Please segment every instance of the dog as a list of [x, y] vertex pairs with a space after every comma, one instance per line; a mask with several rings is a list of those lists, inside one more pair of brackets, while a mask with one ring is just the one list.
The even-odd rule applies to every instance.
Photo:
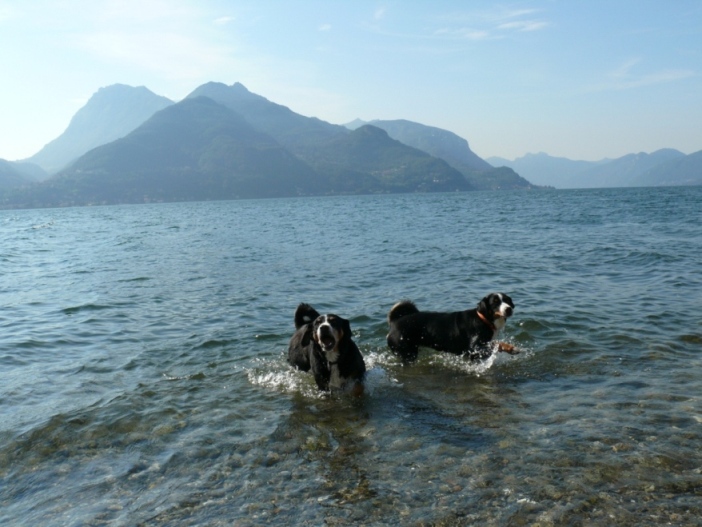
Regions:
[[293, 367], [306, 372], [311, 370], [318, 388], [323, 391], [350, 391], [353, 395], [360, 396], [364, 392], [363, 382], [366, 370], [362, 354], [353, 340], [349, 321], [334, 314], [320, 315], [311, 305], [300, 303], [294, 314], [295, 331], [289, 342], [288, 361]]
[[[406, 362], [414, 361], [418, 355], [418, 348], [422, 346], [459, 355], [464, 355], [473, 360], [485, 359], [492, 354], [487, 345], [504, 326], [508, 318], [512, 316], [515, 307], [511, 298], [506, 293], [490, 293], [481, 300], [475, 309], [456, 312], [422, 312], [409, 300], [400, 301], [391, 308], [387, 316], [390, 329], [387, 338], [387, 343], [391, 350]], [[499, 341], [497, 350], [513, 354], [518, 353], [515, 346]]]

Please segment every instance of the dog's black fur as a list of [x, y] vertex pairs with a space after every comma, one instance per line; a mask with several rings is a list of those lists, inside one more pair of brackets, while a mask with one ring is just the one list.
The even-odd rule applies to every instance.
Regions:
[[325, 391], [349, 390], [355, 395], [361, 395], [363, 391], [363, 380], [366, 369], [362, 354], [352, 339], [350, 322], [334, 314], [321, 315], [310, 305], [301, 302], [295, 311], [294, 320], [296, 330], [290, 340], [288, 352], [288, 362], [293, 366], [303, 371], [312, 371], [318, 388]]
[[[412, 361], [417, 358], [418, 348], [422, 346], [459, 355], [465, 355], [474, 360], [484, 359], [492, 354], [487, 345], [504, 325], [513, 312], [514, 304], [511, 298], [503, 293], [491, 293], [482, 299], [475, 309], [448, 313], [419, 311], [411, 301], [405, 300], [394, 305], [388, 313], [388, 321], [390, 329], [387, 339], [388, 346], [405, 361]], [[510, 353], [518, 353], [512, 345], [500, 342], [497, 349]]]

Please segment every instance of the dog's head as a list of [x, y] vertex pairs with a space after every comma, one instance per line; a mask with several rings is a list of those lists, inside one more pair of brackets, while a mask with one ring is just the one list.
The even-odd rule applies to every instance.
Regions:
[[351, 338], [351, 330], [349, 321], [334, 314], [327, 314], [320, 316], [314, 320], [313, 327], [312, 337], [322, 350], [327, 355], [329, 362], [333, 362], [339, 357], [333, 356], [338, 353], [338, 345], [344, 339]]
[[478, 303], [477, 310], [491, 322], [497, 330], [501, 329], [505, 325], [508, 318], [512, 316], [514, 308], [514, 304], [511, 298], [506, 293], [491, 293], [485, 297]]

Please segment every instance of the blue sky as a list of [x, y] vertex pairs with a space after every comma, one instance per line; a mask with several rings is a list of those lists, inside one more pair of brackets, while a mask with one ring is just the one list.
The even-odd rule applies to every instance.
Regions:
[[418, 1], [124, 0], [0, 0], [0, 158], [14, 160], [31, 156], [64, 131], [73, 115], [101, 87], [117, 83], [146, 87], [177, 102], [204, 82], [243, 83], [248, 89], [301, 114], [340, 124], [356, 119], [406, 119], [453, 131], [467, 140], [480, 157], [500, 156], [512, 159], [534, 151], [567, 158], [593, 160], [670, 147], [689, 153], [702, 150], [702, 3], [698, 0], [649, 0]]

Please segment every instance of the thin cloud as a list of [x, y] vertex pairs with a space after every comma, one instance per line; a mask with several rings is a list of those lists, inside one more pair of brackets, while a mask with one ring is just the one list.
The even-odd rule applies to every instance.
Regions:
[[318, 31], [323, 32], [327, 32], [331, 30], [332, 28], [331, 24], [323, 24], [319, 26]]
[[685, 69], [665, 69], [653, 72], [641, 74], [634, 70], [643, 62], [641, 58], [634, 58], [628, 60], [621, 65], [610, 72], [607, 76], [607, 80], [592, 86], [586, 91], [593, 92], [616, 91], [621, 91], [662, 84], [680, 81], [696, 76], [696, 74], [693, 70]]
[[230, 16], [224, 16], [216, 19], [215, 19], [213, 23], [218, 26], [222, 26], [226, 25], [235, 21], [235, 18]]
[[498, 8], [489, 11], [454, 13], [444, 17], [443, 21], [450, 21], [451, 25], [442, 27], [433, 34], [447, 38], [471, 40], [487, 40], [504, 38], [511, 33], [530, 32], [542, 30], [549, 26], [549, 22], [541, 17], [535, 17], [539, 10], [531, 9], [509, 9]]
[[536, 31], [544, 28], [548, 26], [548, 23], [544, 21], [532, 20], [526, 20], [524, 21], [519, 21], [504, 23], [496, 27], [501, 30], [512, 30], [524, 32]]
[[454, 29], [444, 28], [437, 30], [434, 34], [435, 36], [440, 37], [463, 40], [469, 40], [478, 41], [493, 38], [493, 34], [489, 31], [470, 28], [464, 28], [466, 27]]

